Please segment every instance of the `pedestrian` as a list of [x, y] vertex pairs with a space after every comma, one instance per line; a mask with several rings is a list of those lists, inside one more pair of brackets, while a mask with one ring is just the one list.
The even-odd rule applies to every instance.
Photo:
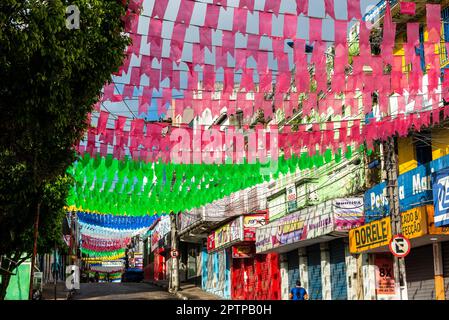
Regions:
[[296, 286], [290, 290], [290, 299], [293, 300], [308, 300], [308, 294], [306, 290], [301, 286], [301, 282], [299, 281], [300, 280], [296, 281]]
[[99, 280], [99, 273], [98, 270], [95, 274], [95, 282], [97, 282], [98, 284]]

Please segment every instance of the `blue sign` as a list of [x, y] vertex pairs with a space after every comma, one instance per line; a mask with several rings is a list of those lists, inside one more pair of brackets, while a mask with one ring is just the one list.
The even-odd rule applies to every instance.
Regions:
[[436, 227], [440, 227], [445, 226], [449, 224], [449, 168], [434, 173], [432, 176], [433, 188], [434, 210], [434, 222]]
[[[433, 203], [432, 182], [432, 173], [449, 167], [449, 154], [428, 163], [420, 166], [403, 174], [399, 175], [398, 179], [399, 195], [399, 202], [400, 212], [424, 205]], [[364, 197], [366, 223], [376, 220], [389, 215], [389, 207], [387, 194], [386, 183], [382, 182], [365, 192]]]

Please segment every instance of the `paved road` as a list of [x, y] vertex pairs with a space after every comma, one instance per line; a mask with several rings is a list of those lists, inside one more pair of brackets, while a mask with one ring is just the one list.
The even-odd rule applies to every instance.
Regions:
[[160, 288], [156, 286], [146, 283], [82, 283], [79, 292], [74, 296], [74, 300], [163, 300], [168, 299], [173, 300], [177, 300], [177, 298]]

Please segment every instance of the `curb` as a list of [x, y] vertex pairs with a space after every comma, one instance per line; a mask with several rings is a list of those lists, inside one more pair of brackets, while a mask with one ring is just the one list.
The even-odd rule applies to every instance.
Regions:
[[149, 283], [156, 286], [164, 289], [171, 294], [176, 296], [178, 299], [183, 300], [189, 300], [188, 297], [179, 292], [174, 293], [169, 291], [167, 285], [160, 284], [152, 281], [147, 282]]

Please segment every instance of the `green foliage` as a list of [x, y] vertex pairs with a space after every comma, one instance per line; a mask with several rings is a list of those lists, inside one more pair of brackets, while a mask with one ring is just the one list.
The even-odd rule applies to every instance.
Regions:
[[[61, 219], [71, 180], [65, 172], [75, 159], [74, 147], [82, 137], [87, 125], [88, 114], [98, 99], [103, 85], [111, 79], [111, 74], [117, 71], [124, 58], [124, 51], [130, 39], [123, 33], [124, 25], [121, 18], [127, 10], [120, 0], [54, 0], [50, 1], [32, 0], [1, 0], [0, 5], [0, 113], [2, 117], [0, 124], [0, 253], [9, 255], [20, 250], [25, 253], [30, 252], [32, 244], [32, 230], [37, 204], [41, 203], [39, 249], [44, 250], [60, 238]], [[70, 5], [76, 5], [80, 11], [80, 29], [67, 29], [66, 24], [66, 8]]]

